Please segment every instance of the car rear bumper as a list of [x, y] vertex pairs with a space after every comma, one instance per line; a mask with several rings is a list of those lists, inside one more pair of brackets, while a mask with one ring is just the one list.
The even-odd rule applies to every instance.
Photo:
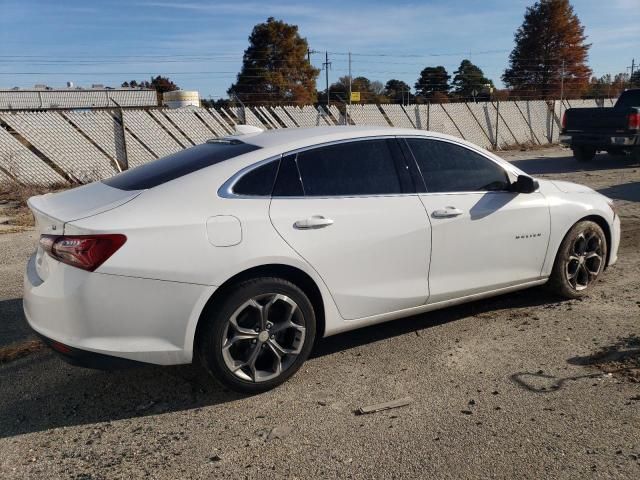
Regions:
[[42, 281], [36, 271], [33, 255], [28, 262], [24, 278], [24, 312], [29, 325], [61, 354], [65, 353], [54, 347], [59, 343], [77, 355], [68, 356], [80, 364], [82, 359], [92, 361], [90, 353], [140, 362], [165, 365], [189, 363], [192, 359], [193, 339], [199, 315], [215, 287], [88, 272], [57, 262], [52, 264], [46, 281]]
[[559, 142], [564, 145], [571, 147], [581, 146], [592, 147], [597, 149], [618, 148], [626, 148], [640, 146], [640, 136], [636, 134], [628, 134], [616, 133], [598, 134], [578, 133], [566, 132], [559, 135]]

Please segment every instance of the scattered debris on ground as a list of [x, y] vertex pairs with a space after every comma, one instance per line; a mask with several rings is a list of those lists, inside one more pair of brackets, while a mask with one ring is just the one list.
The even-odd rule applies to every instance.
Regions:
[[391, 409], [397, 408], [409, 405], [413, 400], [408, 397], [372, 405], [359, 407], [356, 411], [357, 414], [361, 415], [374, 413], [386, 410]]

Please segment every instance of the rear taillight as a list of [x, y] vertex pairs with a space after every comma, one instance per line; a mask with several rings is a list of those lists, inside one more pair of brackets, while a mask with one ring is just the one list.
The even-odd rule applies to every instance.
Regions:
[[628, 129], [633, 130], [639, 130], [640, 128], [640, 113], [630, 113], [628, 117]]
[[99, 235], [41, 235], [40, 242], [41, 247], [50, 255], [61, 262], [88, 271], [94, 271], [119, 249], [126, 241], [126, 236], [119, 234], [103, 234]]
[[564, 129], [566, 128], [567, 118], [566, 112], [564, 112], [562, 117], [561, 124], [562, 129]]

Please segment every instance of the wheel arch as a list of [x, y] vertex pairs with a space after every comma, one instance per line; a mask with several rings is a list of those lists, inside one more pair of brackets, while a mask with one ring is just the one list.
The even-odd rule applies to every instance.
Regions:
[[605, 269], [609, 264], [611, 252], [612, 236], [611, 229], [608, 222], [603, 216], [596, 214], [592, 214], [579, 218], [569, 225], [559, 242], [556, 249], [553, 262], [555, 263], [557, 259], [561, 245], [573, 227], [580, 222], [585, 221], [592, 221], [602, 228], [605, 235], [605, 239], [607, 246], [607, 256], [605, 260]]
[[612, 236], [611, 229], [609, 224], [605, 218], [599, 215], [590, 215], [580, 219], [577, 223], [581, 221], [592, 221], [597, 224], [601, 227], [605, 235], [605, 239], [607, 244], [607, 255], [605, 263], [605, 268], [608, 267], [611, 254]]
[[194, 356], [197, 349], [203, 318], [222, 301], [233, 286], [243, 281], [261, 277], [276, 277], [289, 281], [302, 289], [312, 303], [316, 317], [316, 339], [323, 338], [325, 330], [325, 311], [323, 299], [320, 289], [312, 277], [302, 270], [291, 265], [272, 263], [251, 267], [232, 276], [216, 289], [204, 306], [199, 316], [193, 340]]

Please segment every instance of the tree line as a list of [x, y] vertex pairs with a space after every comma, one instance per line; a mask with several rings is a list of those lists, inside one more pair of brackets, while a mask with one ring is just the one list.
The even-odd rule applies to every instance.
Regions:
[[[569, 0], [539, 0], [525, 10], [523, 22], [514, 35], [514, 47], [509, 56], [509, 63], [501, 78], [506, 88], [496, 89], [493, 81], [485, 76], [481, 68], [465, 58], [451, 76], [443, 65], [427, 66], [421, 70], [414, 86], [395, 78], [384, 83], [361, 76], [351, 78], [351, 91], [360, 93], [359, 103], [416, 103], [500, 99], [537, 99], [615, 97], [624, 89], [633, 86], [640, 86], [640, 69], [631, 76], [621, 73], [614, 76], [606, 75], [596, 78], [588, 64], [589, 44], [582, 25]], [[221, 106], [230, 102], [249, 105], [335, 103], [349, 103], [349, 76], [341, 77], [326, 90], [317, 91], [316, 86], [320, 70], [311, 64], [308, 41], [299, 34], [297, 26], [269, 17], [266, 22], [255, 25], [249, 37], [249, 46], [244, 52], [242, 66], [236, 80], [228, 89], [229, 100], [208, 101], [208, 106]], [[178, 86], [165, 77], [157, 77], [149, 82], [125, 82], [123, 86], [145, 86], [161, 91], [176, 90]]]

